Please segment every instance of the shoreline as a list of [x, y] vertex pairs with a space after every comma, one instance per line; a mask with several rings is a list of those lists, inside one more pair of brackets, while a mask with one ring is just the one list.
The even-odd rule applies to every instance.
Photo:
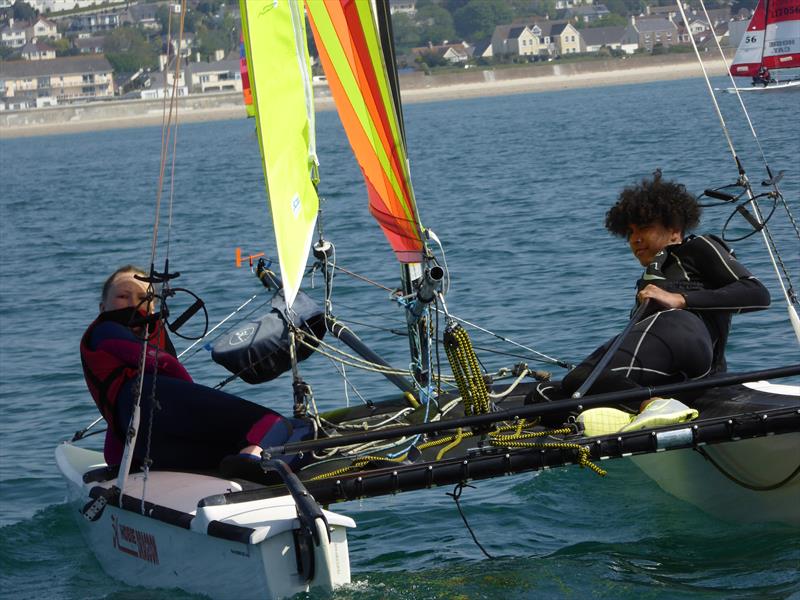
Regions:
[[[572, 89], [635, 84], [682, 79], [703, 76], [694, 54], [653, 57], [632, 57], [626, 60], [606, 60], [562, 63], [494, 70], [476, 70], [427, 76], [419, 72], [400, 75], [401, 96], [404, 103], [419, 103], [526, 93], [548, 92]], [[161, 125], [163, 116], [163, 100], [101, 101], [87, 104], [0, 113], [0, 139], [53, 135]], [[180, 123], [186, 123], [247, 118], [240, 92], [227, 93], [190, 96], [179, 100]], [[333, 101], [326, 86], [315, 89], [315, 106], [318, 111], [333, 110]], [[710, 77], [726, 74], [727, 65], [720, 59], [703, 63]]]

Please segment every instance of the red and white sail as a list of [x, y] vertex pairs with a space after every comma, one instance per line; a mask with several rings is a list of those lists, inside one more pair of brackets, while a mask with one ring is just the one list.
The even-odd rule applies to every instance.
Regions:
[[762, 65], [769, 69], [800, 68], [800, 0], [759, 0], [753, 16], [740, 43], [730, 69], [731, 74], [735, 76], [755, 76]]

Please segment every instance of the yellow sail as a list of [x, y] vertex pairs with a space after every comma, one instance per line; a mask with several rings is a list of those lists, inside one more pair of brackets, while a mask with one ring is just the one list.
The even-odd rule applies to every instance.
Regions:
[[299, 289], [311, 246], [318, 209], [318, 198], [316, 190], [318, 160], [316, 156], [313, 97], [310, 62], [307, 48], [305, 22], [302, 4], [294, 0], [240, 0], [245, 49], [247, 54], [256, 125], [271, 209], [286, 303], [290, 307]]

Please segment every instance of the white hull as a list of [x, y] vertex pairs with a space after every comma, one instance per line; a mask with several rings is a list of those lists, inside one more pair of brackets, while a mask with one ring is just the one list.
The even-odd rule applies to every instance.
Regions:
[[[776, 522], [800, 527], [800, 474], [796, 473], [800, 462], [800, 432], [781, 434], [704, 446], [703, 449], [718, 467], [693, 448], [635, 456], [630, 459], [668, 493], [696, 506], [705, 512], [725, 520], [739, 522]], [[760, 382], [748, 386], [795, 397], [800, 396], [800, 387], [776, 385]], [[795, 472], [796, 475], [775, 489], [766, 489], [786, 480]], [[742, 483], [735, 482], [722, 471]]]
[[[96, 486], [111, 487], [111, 483], [83, 483], [83, 473], [105, 465], [100, 453], [63, 444], [56, 449], [56, 461], [68, 484], [68, 502], [74, 507], [81, 532], [106, 573], [131, 585], [158, 588], [179, 588], [217, 598], [284, 598], [316, 588], [328, 590], [351, 581], [346, 528], [355, 526], [353, 520], [324, 510], [329, 526], [330, 542], [322, 529], [319, 536], [322, 541], [315, 549], [315, 574], [310, 582], [299, 573], [293, 530], [299, 527], [296, 507], [291, 495], [235, 504], [197, 508], [201, 498], [241, 489], [237, 483], [213, 477], [183, 473], [155, 472], [150, 474], [146, 486], [146, 501], [177, 511], [188, 528], [107, 504], [97, 520], [89, 521], [80, 512], [91, 499], [88, 492]], [[141, 497], [141, 474], [130, 478], [126, 496]], [[240, 537], [247, 527], [252, 530], [246, 540]]]
[[718, 91], [724, 91], [731, 94], [738, 92], [740, 93], [751, 92], [772, 92], [794, 90], [800, 90], [800, 80], [792, 80], [790, 81], [779, 82], [766, 86], [760, 85], [743, 86], [741, 87], [717, 88]]

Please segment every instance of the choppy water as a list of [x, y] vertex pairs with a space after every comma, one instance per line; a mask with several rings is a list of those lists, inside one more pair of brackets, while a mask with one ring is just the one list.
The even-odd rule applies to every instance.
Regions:
[[[619, 189], [659, 167], [694, 191], [735, 181], [736, 171], [701, 80], [684, 81], [412, 105], [405, 107], [413, 180], [424, 220], [443, 240], [452, 277], [449, 306], [453, 313], [554, 356], [576, 361], [624, 325], [639, 267], [623, 243], [603, 231], [603, 216]], [[53, 446], [93, 420], [96, 412], [83, 382], [77, 349], [81, 332], [96, 313], [100, 284], [112, 267], [129, 262], [148, 264], [160, 143], [157, 127], [0, 141], [2, 216], [0, 298], [0, 595], [9, 598], [177, 598], [187, 594], [130, 587], [106, 578], [83, 542], [64, 501], [64, 489], [53, 460]], [[669, 497], [630, 463], [617, 461], [605, 480], [578, 469], [488, 481], [466, 490], [461, 500], [478, 538], [496, 560], [486, 560], [471, 541], [445, 488], [337, 506], [359, 523], [350, 537], [354, 585], [335, 597], [356, 599], [497, 598], [800, 598], [800, 549], [795, 532], [778, 527], [723, 523]], [[178, 282], [206, 299], [214, 323], [259, 290], [254, 277], [233, 267], [233, 248], [272, 252], [253, 122], [231, 121], [180, 126], [170, 261], [183, 274]], [[326, 234], [336, 245], [338, 264], [396, 286], [397, 266], [367, 212], [363, 183], [334, 112], [317, 115]], [[757, 236], [736, 245], [738, 256], [773, 290], [773, 309], [736, 318], [729, 351], [730, 370], [748, 370], [797, 362], [800, 352], [790, 333], [762, 242]], [[796, 214], [800, 197], [798, 97], [789, 93], [746, 98], [772, 168], [788, 170], [781, 186]], [[395, 364], [406, 364], [406, 342], [370, 326], [399, 327], [403, 315], [386, 300], [387, 294], [341, 276], [335, 282], [335, 311], [365, 324], [355, 327]], [[342, 402], [343, 386], [325, 359], [316, 356], [302, 365], [322, 407]], [[744, 164], [755, 182], [763, 178], [763, 167], [732, 97], [720, 97]], [[291, 405], [290, 381], [284, 377], [258, 388], [232, 383], [229, 390], [289, 413]], [[773, 228], [796, 277], [800, 251], [785, 218]], [[225, 376], [202, 351], [187, 362], [198, 381], [214, 383]], [[718, 233], [728, 210], [707, 211], [702, 230]], [[354, 380], [372, 398], [391, 390], [355, 373]], [[490, 369], [519, 360], [482, 351], [481, 357]], [[490, 338], [473, 334], [476, 346], [513, 351]]]

